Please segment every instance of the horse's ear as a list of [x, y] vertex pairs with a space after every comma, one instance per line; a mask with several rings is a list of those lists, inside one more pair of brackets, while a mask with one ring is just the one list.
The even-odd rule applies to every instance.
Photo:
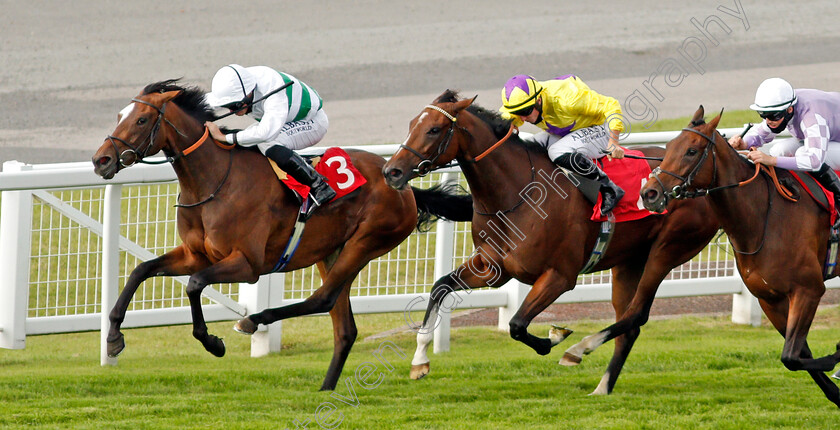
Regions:
[[692, 119], [689, 124], [689, 126], [694, 126], [705, 123], [704, 122], [704, 108], [701, 104], [698, 109], [695, 113]]
[[161, 100], [163, 102], [167, 102], [173, 99], [179, 95], [184, 91], [180, 90], [172, 90], [174, 91], [170, 91], [162, 93], [162, 97]]
[[708, 123], [712, 130], [716, 129], [722, 117], [723, 112], [723, 108], [718, 115]]
[[455, 103], [454, 112], [457, 117], [457, 114], [471, 105], [477, 97], [477, 95], [471, 99], [467, 99], [461, 100]]

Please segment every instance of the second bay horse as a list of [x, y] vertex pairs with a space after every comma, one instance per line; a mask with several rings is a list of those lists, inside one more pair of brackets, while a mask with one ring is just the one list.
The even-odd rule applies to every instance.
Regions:
[[[532, 320], [562, 294], [574, 288], [578, 275], [586, 265], [599, 233], [600, 223], [591, 221], [592, 205], [551, 161], [542, 147], [522, 140], [515, 134], [499, 145], [509, 132], [510, 122], [501, 118], [498, 113], [481, 108], [447, 90], [410, 122], [408, 136], [400, 149], [384, 166], [383, 173], [389, 185], [401, 190], [410, 179], [456, 160], [460, 166], [470, 187], [475, 209], [471, 230], [476, 252], [460, 267], [435, 282], [412, 366], [413, 378], [421, 377], [429, 372], [429, 359], [425, 353], [432, 338], [431, 329], [442, 300], [449, 292], [489, 286], [499, 287], [512, 278], [533, 286], [509, 324], [511, 337], [531, 347], [540, 355], [548, 354], [568, 333], [552, 329], [548, 338], [537, 337], [526, 330]], [[617, 317], [630, 317], [637, 325], [616, 340], [613, 357], [594, 394], [609, 394], [613, 389], [622, 367], [648, 315], [656, 290], [671, 269], [689, 260], [706, 246], [718, 230], [718, 225], [708, 203], [701, 199], [675, 202], [668, 206], [668, 214], [648, 216], [639, 220], [618, 223], [605, 255], [592, 271], [613, 269], [612, 303]], [[644, 148], [645, 156], [662, 156], [662, 148]]]

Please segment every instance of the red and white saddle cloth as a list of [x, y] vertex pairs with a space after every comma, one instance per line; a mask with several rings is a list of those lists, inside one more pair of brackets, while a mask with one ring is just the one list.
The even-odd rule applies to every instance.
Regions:
[[[314, 169], [326, 178], [330, 186], [335, 190], [337, 194], [333, 201], [338, 199], [352, 192], [366, 183], [366, 179], [352, 163], [349, 154], [341, 148], [335, 147], [329, 147], [323, 155], [313, 160]], [[290, 189], [296, 193], [301, 200], [305, 200], [309, 193], [309, 187], [300, 183], [280, 169], [274, 162], [269, 159], [272, 167], [280, 180]]]
[[[602, 169], [614, 183], [623, 189], [625, 193], [623, 197], [612, 211], [616, 222], [634, 221], [655, 214], [644, 208], [640, 194], [640, 190], [652, 171], [647, 161], [643, 159], [627, 158], [608, 160], [606, 156], [596, 161]], [[599, 193], [597, 201], [593, 209], [593, 214], [590, 219], [594, 221], [602, 222], [608, 219], [602, 216], [600, 211], [602, 198]], [[640, 156], [645, 156], [642, 152], [637, 150], [625, 149], [625, 154]]]

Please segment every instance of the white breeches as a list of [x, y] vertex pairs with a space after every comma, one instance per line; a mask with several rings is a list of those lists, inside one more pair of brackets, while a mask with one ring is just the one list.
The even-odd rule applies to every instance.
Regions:
[[322, 108], [312, 119], [289, 122], [284, 125], [278, 138], [274, 140], [257, 144], [260, 151], [264, 154], [267, 149], [276, 145], [281, 145], [294, 150], [298, 150], [312, 146], [318, 143], [325, 135], [329, 125], [329, 121], [327, 116]]
[[534, 135], [534, 140], [547, 148], [550, 159], [554, 160], [564, 153], [579, 152], [592, 159], [599, 159], [604, 156], [609, 140], [609, 135], [608, 131], [604, 125], [597, 125], [574, 131], [562, 137], [556, 136], [544, 131]]

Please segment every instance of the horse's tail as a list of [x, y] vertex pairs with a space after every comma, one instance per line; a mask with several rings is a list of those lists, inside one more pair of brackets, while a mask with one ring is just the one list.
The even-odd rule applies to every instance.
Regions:
[[428, 231], [434, 221], [440, 218], [452, 221], [471, 221], [473, 214], [472, 197], [459, 184], [441, 184], [426, 189], [412, 188], [418, 211], [418, 217], [417, 230], [422, 231]]

